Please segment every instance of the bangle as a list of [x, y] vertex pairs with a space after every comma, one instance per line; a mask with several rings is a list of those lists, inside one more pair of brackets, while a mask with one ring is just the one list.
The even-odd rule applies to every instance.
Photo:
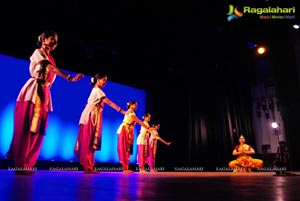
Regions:
[[69, 81], [71, 81], [72, 78], [70, 74], [69, 74], [66, 79]]

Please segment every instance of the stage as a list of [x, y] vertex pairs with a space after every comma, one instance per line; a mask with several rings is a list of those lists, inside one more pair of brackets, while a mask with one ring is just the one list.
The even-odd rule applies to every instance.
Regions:
[[299, 200], [300, 196], [299, 185], [300, 181], [299, 172], [292, 172], [297, 176], [276, 176], [275, 172], [261, 172], [243, 173], [221, 172], [158, 172], [141, 173], [137, 172], [129, 174], [125, 174], [121, 172], [110, 171], [107, 169], [99, 174], [84, 174], [83, 171], [75, 170], [71, 170], [63, 171], [58, 169], [48, 170], [37, 170], [35, 174], [30, 176], [20, 175], [15, 175], [13, 171], [8, 169], [0, 169], [0, 187], [1, 201], [23, 201], [40, 200], [44, 201], [51, 200], [56, 201], [79, 200], [149, 200], [153, 201], [162, 200], [198, 200], [221, 201], [270, 200], [274, 201]]

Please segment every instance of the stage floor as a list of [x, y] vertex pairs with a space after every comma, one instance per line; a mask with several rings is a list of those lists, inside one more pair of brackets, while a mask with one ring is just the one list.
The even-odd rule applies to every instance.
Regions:
[[299, 188], [300, 180], [300, 172], [293, 172], [297, 176], [276, 176], [275, 172], [261, 172], [243, 173], [221, 172], [159, 172], [143, 173], [135, 172], [131, 174], [125, 174], [121, 172], [102, 172], [99, 174], [85, 174], [81, 171], [38, 170], [36, 174], [30, 176], [18, 175], [14, 175], [13, 171], [5, 169], [0, 169], [0, 187], [1, 201], [49, 201], [68, 201], [74, 200], [78, 201], [101, 200], [141, 200], [139, 201], [148, 200], [154, 201], [163, 200], [172, 200], [185, 201], [189, 200], [230, 201], [260, 200], [269, 201], [295, 201], [300, 200], [300, 192]]

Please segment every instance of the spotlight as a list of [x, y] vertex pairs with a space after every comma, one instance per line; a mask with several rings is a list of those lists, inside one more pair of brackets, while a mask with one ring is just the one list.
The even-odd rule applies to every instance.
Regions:
[[271, 124], [272, 128], [276, 129], [277, 127], [278, 129], [278, 123], [274, 122]]
[[256, 50], [257, 54], [260, 55], [264, 55], [265, 54], [267, 50], [266, 51], [266, 47], [262, 46], [259, 46]]
[[300, 27], [300, 25], [298, 24], [294, 24], [293, 27], [295, 29], [299, 29]]

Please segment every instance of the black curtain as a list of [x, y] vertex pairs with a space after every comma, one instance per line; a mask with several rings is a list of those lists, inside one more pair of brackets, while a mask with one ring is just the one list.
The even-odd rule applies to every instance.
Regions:
[[[245, 136], [246, 142], [256, 148], [253, 130], [252, 117], [252, 106], [251, 87], [255, 82], [255, 67], [250, 56], [246, 41], [241, 41], [233, 35], [221, 35], [215, 39], [215, 47], [213, 51], [209, 51], [204, 55], [199, 55], [192, 61], [185, 61], [191, 64], [186, 67], [184, 72], [178, 76], [172, 79], [166, 75], [166, 82], [159, 85], [153, 89], [153, 93], [147, 93], [152, 98], [148, 98], [152, 115], [153, 121], [158, 118], [161, 123], [160, 135], [165, 139], [173, 141], [172, 145], [166, 146], [161, 143], [158, 145], [157, 158], [157, 166], [168, 167], [173, 171], [177, 167], [196, 167], [205, 171], [213, 171], [217, 168], [223, 168], [228, 167], [228, 162], [236, 157], [231, 156], [235, 145], [239, 144], [238, 139], [241, 134]], [[199, 65], [199, 67], [189, 67], [193, 65]]]
[[246, 137], [246, 142], [252, 145], [256, 150], [252, 124], [252, 100], [250, 86], [248, 82], [244, 82], [239, 79], [232, 79], [232, 77], [228, 77], [225, 79], [216, 81], [207, 85], [200, 90], [190, 89], [189, 110], [189, 142], [189, 159], [188, 161], [190, 166], [199, 166], [203, 167], [207, 170], [215, 170], [218, 168], [223, 168], [228, 167], [229, 161], [233, 159], [232, 152], [234, 148], [238, 144], [238, 137], [242, 134]]
[[[280, 106], [281, 112], [285, 126], [285, 128], [287, 139], [287, 144], [289, 152], [289, 156], [290, 166], [292, 170], [300, 170], [300, 148], [299, 144], [300, 136], [299, 117], [300, 111], [300, 67], [300, 63], [297, 63], [297, 57], [299, 57], [299, 41], [300, 34], [298, 31], [295, 35], [296, 38], [291, 37], [291, 35], [287, 26], [284, 32], [279, 35], [272, 35], [272, 50], [271, 54], [272, 58], [272, 63], [274, 70], [276, 79], [276, 83], [280, 100]], [[298, 51], [295, 51], [296, 48]], [[295, 32], [298, 30], [294, 30]]]
[[241, 134], [245, 136], [246, 142], [256, 148], [253, 130], [252, 117], [252, 106], [251, 87], [253, 83], [253, 76], [254, 72], [250, 72], [255, 68], [247, 68], [252, 64], [244, 64], [242, 69], [239, 69], [240, 63], [237, 63], [232, 66], [224, 66], [213, 72], [209, 72], [204, 76], [195, 73], [194, 76], [190, 76], [190, 80], [185, 82], [169, 83], [161, 86], [155, 90], [155, 93], [148, 93], [148, 102], [153, 103], [147, 108], [152, 114], [152, 121], [158, 121], [162, 124], [158, 134], [166, 140], [173, 141], [173, 145], [167, 146], [159, 142], [157, 154], [157, 165], [161, 167], [170, 167], [172, 171], [178, 167], [191, 167], [204, 168], [204, 171], [213, 171], [217, 168], [223, 168], [228, 167], [228, 162], [236, 157], [231, 156], [235, 145], [239, 144], [238, 139]]

